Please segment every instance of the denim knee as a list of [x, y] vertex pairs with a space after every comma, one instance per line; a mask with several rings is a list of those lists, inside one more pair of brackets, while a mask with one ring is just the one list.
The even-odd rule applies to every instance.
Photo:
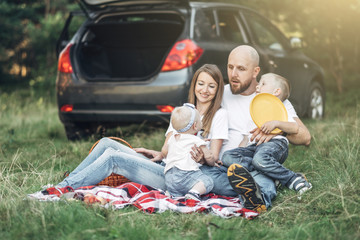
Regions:
[[234, 150], [229, 150], [225, 152], [224, 153], [221, 159], [222, 162], [224, 166], [229, 167], [231, 165], [235, 163], [239, 163], [240, 158], [238, 153], [237, 153], [236, 149], [232, 149]]
[[[98, 151], [101, 155], [101, 151], [102, 152], [111, 147], [112, 147], [112, 141], [114, 141], [109, 138], [105, 137], [101, 139], [100, 139], [98, 143], [97, 143], [95, 147], [96, 147], [97, 153]], [[95, 151], [95, 148], [94, 149]]]
[[260, 171], [265, 168], [266, 168], [268, 163], [268, 159], [263, 155], [258, 156], [256, 155], [255, 154], [254, 158], [253, 158], [251, 163], [255, 169]]
[[249, 171], [255, 170], [254, 169], [252, 165], [251, 167], [252, 155], [252, 151], [245, 148], [238, 148], [236, 149], [230, 150], [225, 152], [222, 158], [223, 165], [226, 167], [228, 167], [233, 164], [239, 164], [241, 165]]
[[109, 143], [114, 140], [111, 140], [111, 139], [107, 137], [103, 137], [103, 139], [102, 137], [98, 143], [99, 145], [103, 145], [103, 144], [107, 146], [110, 145]]
[[224, 166], [228, 167], [229, 166], [233, 163], [230, 162], [232, 162], [232, 158], [230, 153], [228, 152], [230, 151], [228, 151], [224, 153], [221, 159], [222, 162]]

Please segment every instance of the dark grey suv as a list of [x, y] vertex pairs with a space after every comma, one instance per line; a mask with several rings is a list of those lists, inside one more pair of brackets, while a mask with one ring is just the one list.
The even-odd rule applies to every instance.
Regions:
[[190, 2], [185, 0], [113, 1], [82, 0], [81, 5], [86, 19], [70, 40], [68, 36], [69, 27], [72, 17], [76, 14], [71, 14], [65, 25], [57, 46], [59, 53], [58, 77], [56, 82], [59, 117], [64, 125], [69, 140], [81, 137], [85, 132], [90, 133], [100, 125], [105, 126], [119, 125], [131, 122], [154, 121], [168, 120], [173, 107], [186, 102], [189, 85], [194, 72], [205, 63], [218, 64], [226, 80], [226, 65], [229, 52], [235, 47], [241, 44], [247, 44], [256, 48], [260, 55], [262, 73], [275, 72], [288, 78], [292, 85], [291, 100], [299, 115], [315, 118], [322, 117], [324, 113], [324, 100], [325, 96], [322, 70], [316, 63], [304, 55], [299, 48], [300, 39], [288, 39], [267, 20], [252, 10], [238, 5], [219, 3]]

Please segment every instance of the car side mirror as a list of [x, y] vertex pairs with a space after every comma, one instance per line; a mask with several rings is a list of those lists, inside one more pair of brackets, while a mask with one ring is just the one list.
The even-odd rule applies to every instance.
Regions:
[[300, 38], [296, 37], [291, 37], [290, 40], [290, 44], [292, 49], [298, 49], [302, 48], [302, 40]]

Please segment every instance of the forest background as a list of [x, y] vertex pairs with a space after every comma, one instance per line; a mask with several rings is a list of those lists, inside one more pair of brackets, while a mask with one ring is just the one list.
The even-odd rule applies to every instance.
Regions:
[[[328, 88], [341, 93], [353, 84], [360, 75], [360, 33], [358, 29], [360, 25], [360, 0], [347, 0], [343, 1], [333, 0], [243, 0], [218, 0], [221, 2], [240, 3], [256, 10], [267, 17], [289, 37], [293, 36], [301, 37], [304, 43], [304, 52], [319, 63], [325, 70], [327, 75], [326, 82]], [[34, 85], [54, 85], [54, 75], [57, 65], [57, 59], [55, 51], [56, 42], [64, 25], [65, 19], [71, 10], [79, 9], [76, 1], [62, 0], [53, 1], [49, 0], [1, 0], [0, 8], [0, 84], [7, 84], [25, 82]], [[72, 27], [75, 31], [77, 25]]]

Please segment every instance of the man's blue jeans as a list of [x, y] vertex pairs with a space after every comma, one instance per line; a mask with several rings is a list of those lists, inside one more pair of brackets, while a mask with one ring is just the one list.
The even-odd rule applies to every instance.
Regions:
[[250, 171], [256, 170], [260, 172], [274, 180], [279, 180], [283, 186], [287, 186], [289, 183], [295, 179], [295, 173], [282, 165], [286, 159], [288, 155], [288, 142], [284, 139], [273, 139], [268, 142], [263, 143], [258, 146], [255, 144], [250, 145], [244, 148], [238, 148], [231, 150], [225, 152], [222, 159], [224, 166], [229, 166], [234, 163], [240, 164], [241, 165]]
[[[231, 186], [228, 179], [227, 174], [227, 167], [223, 166], [217, 167], [213, 167], [205, 165], [200, 167], [201, 171], [212, 178], [214, 182], [214, 186], [212, 191], [213, 193], [225, 196], [229, 196], [233, 197], [238, 195]], [[276, 197], [276, 187], [274, 181], [270, 178], [259, 172], [255, 170], [255, 171], [250, 172], [255, 181], [260, 188], [263, 199], [267, 208], [271, 207], [271, 200]]]

